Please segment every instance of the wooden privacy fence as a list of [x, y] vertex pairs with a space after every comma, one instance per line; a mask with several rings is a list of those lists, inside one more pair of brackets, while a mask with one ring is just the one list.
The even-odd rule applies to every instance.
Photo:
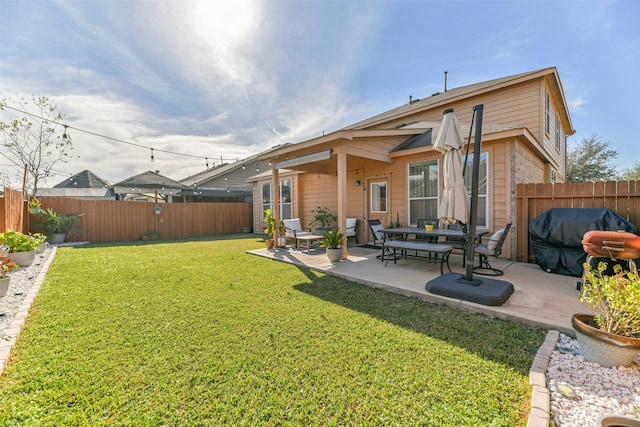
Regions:
[[528, 226], [529, 222], [550, 208], [608, 208], [620, 214], [635, 225], [640, 225], [640, 181], [608, 181], [603, 182], [566, 183], [556, 184], [518, 184], [517, 189], [516, 215], [517, 225], [517, 253], [516, 260], [520, 262], [536, 262], [529, 240]]
[[25, 232], [24, 223], [26, 211], [26, 206], [22, 192], [10, 189], [5, 186], [3, 197], [0, 197], [0, 232], [4, 232], [8, 229], [21, 232]]
[[[87, 200], [58, 197], [41, 197], [42, 208], [50, 208], [59, 213], [68, 214], [82, 213], [78, 221], [81, 231], [71, 235], [67, 240], [96, 242], [134, 240], [139, 238], [140, 234], [152, 230], [157, 230], [161, 239], [170, 239], [242, 232], [244, 227], [251, 227], [251, 217], [252, 205], [248, 203], [163, 203], [156, 205], [162, 208], [160, 215], [154, 212], [155, 203], [105, 200]], [[35, 226], [41, 219], [40, 214], [29, 214], [32, 232], [36, 230]]]

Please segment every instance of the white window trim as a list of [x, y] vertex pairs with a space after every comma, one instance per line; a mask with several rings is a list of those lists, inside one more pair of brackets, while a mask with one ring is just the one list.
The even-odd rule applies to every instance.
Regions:
[[[389, 188], [387, 180], [378, 180], [369, 182], [370, 192], [369, 202], [370, 204], [369, 209], [371, 213], [377, 213], [375, 214], [384, 213], [388, 213], [388, 202], [389, 198], [388, 192]], [[379, 185], [383, 183], [386, 189], [385, 194], [385, 210], [374, 210], [374, 202], [373, 198], [374, 196], [373, 185]]]

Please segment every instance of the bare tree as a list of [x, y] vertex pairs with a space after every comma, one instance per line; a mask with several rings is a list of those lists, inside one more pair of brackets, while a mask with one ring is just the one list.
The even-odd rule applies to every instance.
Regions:
[[64, 117], [52, 100], [45, 96], [32, 96], [30, 101], [22, 97], [18, 99], [4, 98], [0, 103], [0, 110], [11, 110], [25, 115], [11, 118], [9, 122], [0, 121], [0, 126], [4, 139], [1, 145], [5, 148], [3, 156], [15, 165], [20, 170], [26, 166], [27, 170], [27, 180], [26, 191], [27, 195], [32, 196], [36, 194], [43, 180], [47, 177], [52, 175], [52, 169], [59, 163], [65, 163], [68, 156], [68, 151], [73, 149], [71, 139], [66, 135], [66, 126], [60, 136], [61, 121]]
[[615, 166], [610, 162], [618, 156], [617, 150], [610, 148], [611, 142], [600, 140], [598, 135], [594, 134], [589, 138], [585, 138], [577, 145], [573, 148], [569, 150], [567, 157], [567, 174], [566, 181], [571, 182], [602, 181], [611, 180], [615, 180], [617, 175]]

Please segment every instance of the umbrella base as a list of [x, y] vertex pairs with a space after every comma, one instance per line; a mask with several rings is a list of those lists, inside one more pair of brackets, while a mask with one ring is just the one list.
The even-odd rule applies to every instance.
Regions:
[[504, 281], [486, 278], [475, 278], [471, 281], [467, 281], [465, 275], [458, 273], [446, 273], [426, 283], [425, 289], [429, 292], [435, 294], [490, 306], [499, 306], [506, 302], [510, 295], [514, 292], [514, 288], [511, 283]]

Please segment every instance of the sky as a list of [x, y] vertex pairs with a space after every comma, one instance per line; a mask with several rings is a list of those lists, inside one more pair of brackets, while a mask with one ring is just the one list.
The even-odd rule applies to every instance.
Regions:
[[[48, 96], [65, 116], [58, 129], [66, 124], [74, 145], [66, 164], [58, 164], [44, 186], [52, 186], [87, 168], [112, 184], [151, 169], [177, 181], [212, 166], [249, 156], [283, 143], [296, 143], [327, 133], [407, 103], [410, 95], [416, 100], [443, 90], [446, 70], [448, 89], [552, 66], [557, 67], [576, 133], [568, 138], [569, 148], [594, 134], [620, 153], [614, 164], [624, 170], [640, 159], [637, 141], [640, 120], [635, 117], [640, 98], [640, 2], [634, 1], [338, 1], [226, 1], [117, 0], [61, 1], [0, 0], [0, 97], [16, 108], [19, 97]], [[15, 188], [21, 188], [23, 167], [12, 164], [0, 148], [0, 178]], [[0, 121], [25, 115], [8, 108], [0, 112]]]

